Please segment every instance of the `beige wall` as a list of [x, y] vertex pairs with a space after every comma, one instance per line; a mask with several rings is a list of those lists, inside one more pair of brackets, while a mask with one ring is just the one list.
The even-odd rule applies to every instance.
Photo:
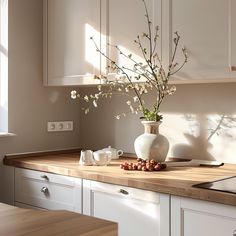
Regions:
[[[218, 84], [204, 84], [178, 85], [176, 94], [167, 98], [163, 105], [162, 110], [164, 117], [160, 130], [162, 134], [166, 135], [170, 142], [170, 150], [168, 156], [203, 159], [219, 160], [236, 163], [236, 141], [236, 83], [220, 83]], [[129, 116], [120, 120], [113, 119], [114, 115], [127, 110], [127, 106], [122, 102], [120, 97], [105, 101], [104, 106], [95, 109], [87, 115], [81, 114], [80, 119], [80, 138], [82, 147], [95, 149], [104, 147], [108, 145], [123, 149], [127, 152], [134, 152], [133, 144], [136, 137], [143, 132], [143, 128], [137, 116]], [[79, 91], [84, 94], [89, 94], [95, 90], [84, 88]], [[150, 96], [149, 101], [154, 97]]]
[[[42, 0], [9, 0], [9, 131], [15, 133], [17, 137], [0, 138], [0, 161], [6, 153], [11, 153], [71, 148], [79, 146], [78, 123], [78, 118], [79, 110], [77, 104], [70, 99], [70, 94], [71, 88], [53, 88], [43, 87], [42, 55], [43, 51], [42, 42]], [[12, 171], [5, 167], [1, 167], [0, 173], [2, 174], [1, 181], [2, 186], [1, 190], [3, 201], [12, 202]], [[48, 133], [46, 129], [47, 125], [47, 121], [53, 121], [55, 120], [73, 120], [75, 128], [73, 132], [68, 132]]]

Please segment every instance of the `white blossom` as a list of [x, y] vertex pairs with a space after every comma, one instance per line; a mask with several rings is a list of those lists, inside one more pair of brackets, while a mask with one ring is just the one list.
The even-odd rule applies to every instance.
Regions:
[[97, 107], [97, 101], [95, 100], [93, 100], [93, 106], [96, 107]]
[[134, 96], [136, 97], [133, 97], [134, 102], [138, 102], [139, 101], [138, 96]]
[[89, 102], [89, 98], [86, 94], [84, 97], [84, 100], [87, 102]]
[[76, 99], [77, 95], [77, 91], [76, 90], [72, 90], [74, 91], [71, 91], [71, 97], [72, 99]]
[[86, 110], [84, 111], [86, 115], [89, 113], [89, 108], [86, 108], [88, 109], [84, 109]]
[[128, 101], [126, 102], [129, 107], [131, 105], [131, 101]]
[[118, 121], [120, 119], [120, 115], [116, 115], [115, 117]]
[[132, 114], [136, 112], [135, 111], [133, 107], [133, 106], [130, 105], [129, 107], [131, 111]]
[[97, 88], [100, 92], [102, 88], [102, 86], [100, 85], [98, 85]]
[[176, 91], [176, 86], [172, 86], [169, 90], [169, 95], [173, 95]]
[[99, 97], [101, 93], [101, 92], [96, 94], [93, 96], [97, 99], [99, 99]]

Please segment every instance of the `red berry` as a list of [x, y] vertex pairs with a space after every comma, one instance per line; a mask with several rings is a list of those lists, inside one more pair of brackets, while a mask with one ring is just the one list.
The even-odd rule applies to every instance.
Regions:
[[161, 169], [166, 169], [167, 165], [163, 163], [162, 165], [161, 163]]
[[125, 170], [129, 170], [129, 166], [127, 165], [125, 165], [123, 169]]
[[147, 170], [146, 166], [142, 166], [142, 171], [147, 171]]
[[152, 167], [151, 165], [149, 168], [149, 171], [153, 171], [154, 169], [153, 165]]
[[154, 167], [155, 171], [157, 171], [161, 170], [161, 165], [160, 164], [156, 164]]

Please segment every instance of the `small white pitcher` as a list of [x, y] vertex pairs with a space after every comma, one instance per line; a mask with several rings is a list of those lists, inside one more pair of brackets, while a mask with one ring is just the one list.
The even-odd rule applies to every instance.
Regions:
[[79, 165], [93, 165], [94, 163], [93, 155], [93, 151], [91, 150], [81, 150], [80, 158], [79, 163]]

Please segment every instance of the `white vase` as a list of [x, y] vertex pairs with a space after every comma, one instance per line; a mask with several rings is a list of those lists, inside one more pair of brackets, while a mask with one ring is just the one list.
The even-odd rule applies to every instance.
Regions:
[[145, 132], [136, 138], [134, 144], [135, 151], [138, 158], [141, 158], [145, 160], [149, 159], [153, 159], [159, 162], [161, 162], [165, 161], [169, 148], [169, 143], [166, 137], [160, 134], [159, 133], [159, 126], [162, 122], [146, 121], [142, 121], [143, 126], [144, 124]]

